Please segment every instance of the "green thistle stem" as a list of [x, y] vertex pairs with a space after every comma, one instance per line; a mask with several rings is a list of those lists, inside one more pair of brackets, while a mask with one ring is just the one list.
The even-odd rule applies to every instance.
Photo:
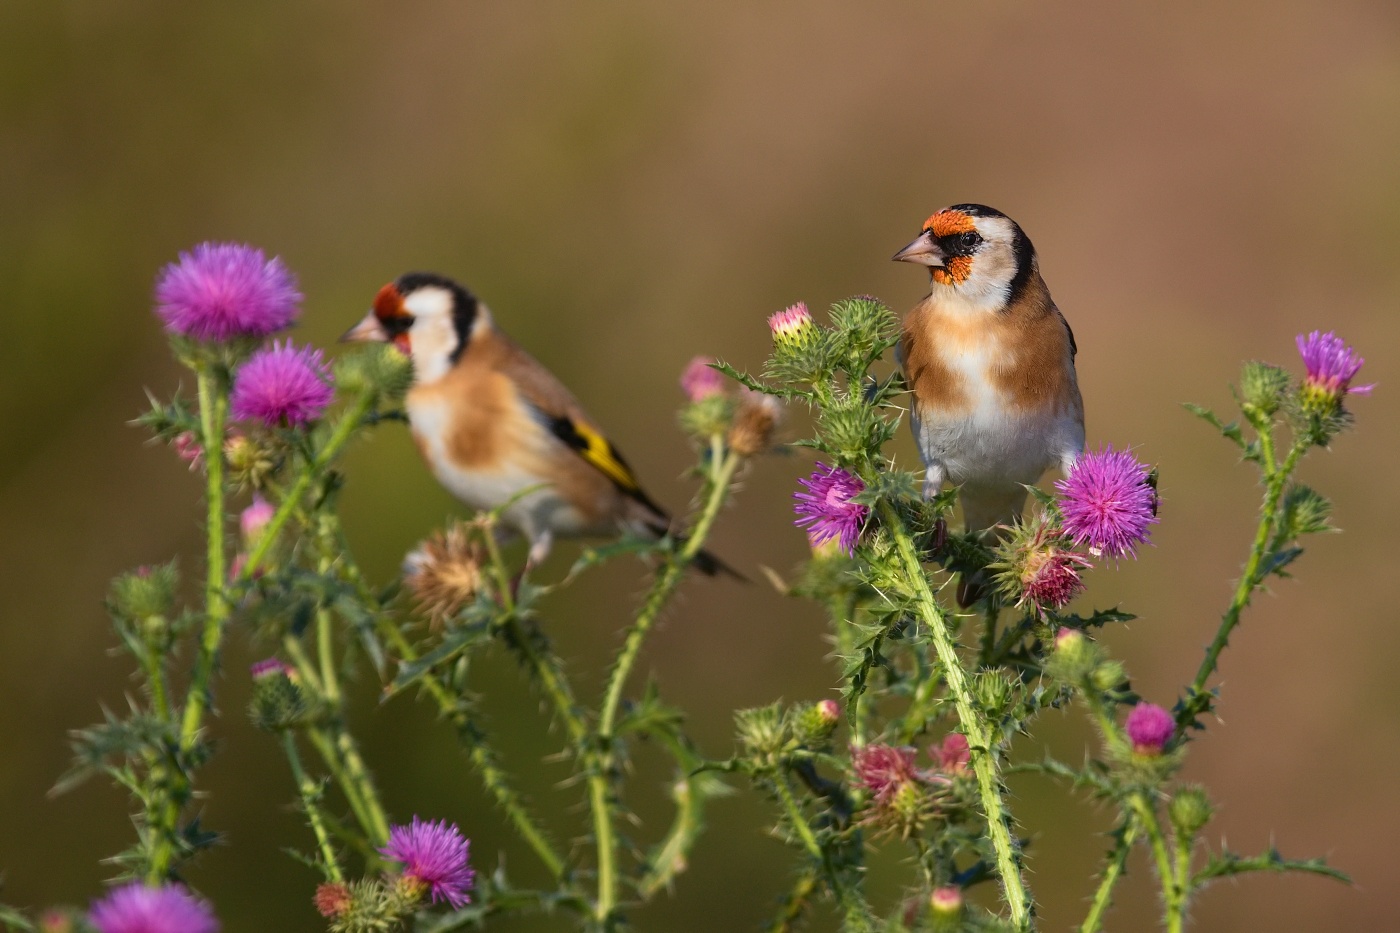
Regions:
[[355, 398], [341, 415], [326, 443], [315, 457], [304, 465], [302, 470], [282, 500], [272, 518], [248, 554], [238, 582], [252, 579], [254, 572], [260, 567], [285, 526], [299, 506], [303, 497], [317, 476], [321, 475], [353, 435], [374, 403], [377, 392], [367, 388]]
[[1097, 933], [1101, 929], [1104, 916], [1112, 904], [1112, 896], [1114, 888], [1124, 872], [1128, 857], [1141, 831], [1140, 824], [1130, 816], [1118, 836], [1118, 840], [1110, 853], [1102, 876], [1093, 896], [1090, 909], [1079, 929], [1080, 933]]
[[1009, 828], [1011, 818], [1003, 798], [1003, 791], [990, 732], [978, 711], [944, 616], [936, 601], [908, 530], [895, 509], [888, 501], [882, 500], [879, 505], [882, 522], [893, 538], [906, 580], [911, 589], [921, 620], [929, 630], [944, 677], [954, 701], [962, 729], [969, 741], [972, 767], [977, 781], [979, 796], [1012, 924], [1019, 930], [1031, 930], [1032, 904], [1021, 873], [1019, 854]]
[[225, 595], [225, 532], [223, 458], [225, 399], [215, 388], [213, 376], [206, 363], [197, 370], [197, 384], [207, 484], [205, 614], [192, 680], [183, 714], [180, 735], [180, 751], [187, 752], [192, 748], [200, 730], [211, 693], [210, 681], [229, 608]]
[[344, 879], [322, 817], [318, 799], [320, 790], [305, 772], [291, 731], [283, 731], [283, 743], [302, 802], [321, 854], [327, 881], [335, 883], [343, 883]]
[[[711, 446], [711, 472], [707, 497], [699, 516], [681, 548], [667, 559], [634, 623], [627, 634], [606, 688], [597, 731], [597, 744], [605, 760], [609, 758], [623, 689], [644, 641], [677, 588], [688, 566], [700, 551], [725, 499], [741, 458], [724, 452], [721, 437], [714, 436]], [[605, 767], [594, 767], [589, 775], [590, 796], [598, 855], [598, 883], [597, 920], [606, 923], [614, 908], [617, 895], [616, 844]]]
[[1218, 668], [1219, 658], [1253, 593], [1261, 583], [1260, 568], [1279, 520], [1278, 505], [1287, 483], [1308, 445], [1297, 439], [1281, 466], [1275, 469], [1271, 434], [1266, 430], [1258, 432], [1265, 463], [1265, 491], [1258, 527], [1249, 558], [1230, 605], [1225, 613], [1187, 694], [1188, 702], [1183, 716], [1178, 719], [1177, 730], [1180, 735], [1198, 709], [1189, 703], [1189, 698], [1204, 695], [1208, 681]]
[[1168, 933], [1180, 933], [1184, 920], [1184, 886], [1176, 878], [1169, 846], [1161, 827], [1157, 812], [1147, 792], [1143, 790], [1134, 790], [1129, 799], [1131, 808], [1147, 834], [1162, 886], [1165, 905], [1165, 917]]

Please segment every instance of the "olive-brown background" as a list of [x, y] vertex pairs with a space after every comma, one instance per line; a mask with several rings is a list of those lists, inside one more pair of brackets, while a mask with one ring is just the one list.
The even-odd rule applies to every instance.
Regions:
[[[1295, 366], [1294, 333], [1333, 327], [1365, 353], [1377, 395], [1354, 403], [1359, 428], [1307, 462], [1305, 479], [1334, 496], [1344, 535], [1326, 537], [1252, 609], [1223, 666], [1223, 721], [1193, 748], [1186, 776], [1209, 783], [1221, 811], [1208, 836], [1242, 850], [1324, 855], [1356, 875], [1357, 887], [1265, 876], [1208, 891], [1192, 912], [1198, 931], [1388, 929], [1400, 908], [1395, 886], [1397, 725], [1394, 531], [1400, 207], [1400, 8], [1381, 0], [1167, 5], [902, 2], [779, 4], [242, 2], [238, 4], [17, 0], [0, 5], [0, 587], [0, 860], [7, 901], [30, 905], [91, 899], [130, 832], [122, 796], [97, 783], [53, 801], [44, 792], [65, 765], [64, 731], [92, 721], [131, 687], [99, 603], [112, 573], [176, 554], [198, 569], [197, 479], [127, 426], [148, 387], [167, 394], [180, 382], [149, 309], [152, 277], [177, 251], [205, 238], [249, 240], [285, 257], [308, 295], [299, 338], [329, 346], [383, 282], [412, 267], [459, 275], [493, 307], [500, 321], [575, 388], [666, 504], [685, 506], [688, 447], [674, 425], [677, 371], [696, 352], [757, 366], [767, 346], [763, 317], [787, 303], [873, 292], [902, 310], [926, 287], [920, 271], [887, 261], [935, 207], [962, 200], [989, 202], [1019, 219], [1037, 244], [1052, 292], [1076, 329], [1091, 443], [1129, 444], [1163, 469], [1163, 521], [1141, 561], [1094, 572], [1085, 605], [1124, 602], [1142, 618], [1109, 638], [1146, 696], [1167, 703], [1195, 668], [1246, 548], [1256, 496], [1251, 472], [1178, 401], [1230, 405], [1226, 384], [1251, 355]], [[693, 581], [641, 663], [687, 711], [703, 751], [727, 755], [732, 710], [773, 700], [830, 696], [821, 613], [758, 584]], [[227, 653], [204, 818], [228, 837], [189, 874], [231, 929], [315, 930], [311, 874], [279, 849], [306, 845], [283, 761], [244, 718], [248, 634], [234, 631]], [[529, 853], [509, 838], [445, 730], [407, 698], [377, 710], [368, 678], [355, 716], [393, 813], [453, 817], [469, 831], [480, 867], [506, 856], [517, 882], [538, 881]], [[755, 930], [786, 883], [792, 855], [763, 832], [768, 806], [746, 789], [722, 802], [674, 895], [634, 914], [638, 930]], [[401, 428], [391, 425], [347, 457], [346, 520], [365, 566], [387, 581], [405, 549], [456, 509], [424, 472]], [[1040, 781], [1018, 781], [1014, 808], [1035, 837], [1030, 863], [1046, 929], [1063, 930], [1080, 919], [1108, 816]], [[787, 501], [805, 458], [763, 461], [716, 533], [716, 548], [741, 567], [790, 571], [804, 556]], [[542, 810], [573, 836], [584, 831], [561, 765], [540, 762], [559, 747], [513, 668], [480, 674], [502, 746]], [[548, 604], [549, 627], [591, 697], [643, 578], [637, 565], [619, 565]], [[1111, 929], [1150, 929], [1156, 905], [1145, 860], [1127, 877]], [[665, 771], [643, 754], [638, 773], [642, 834], [657, 831]], [[1071, 761], [1083, 745], [1077, 714], [1044, 722]], [[500, 930], [568, 929], [563, 917], [493, 923]], [[887, 905], [899, 894], [897, 879], [873, 885]]]

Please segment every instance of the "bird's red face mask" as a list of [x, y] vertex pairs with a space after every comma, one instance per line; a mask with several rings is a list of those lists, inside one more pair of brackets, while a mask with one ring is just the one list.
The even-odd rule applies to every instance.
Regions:
[[975, 247], [965, 248], [973, 236], [980, 240], [973, 218], [962, 211], [944, 210], [927, 218], [919, 237], [893, 256], [894, 261], [911, 262], [928, 266], [934, 282], [946, 285], [959, 285], [971, 275], [973, 260], [971, 253]]
[[414, 321], [413, 316], [405, 309], [402, 295], [392, 283], [382, 287], [377, 294], [371, 310], [363, 319], [340, 338], [342, 342], [368, 342], [377, 341], [391, 343], [401, 352], [409, 356], [411, 349], [409, 331]]

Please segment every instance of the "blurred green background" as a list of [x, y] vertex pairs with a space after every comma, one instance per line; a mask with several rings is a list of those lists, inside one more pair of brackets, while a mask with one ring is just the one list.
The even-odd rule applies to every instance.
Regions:
[[[1326, 537], [1252, 609], [1223, 664], [1223, 720], [1193, 749], [1186, 776], [1209, 784], [1221, 811], [1208, 836], [1240, 850], [1326, 856], [1358, 879], [1354, 889], [1311, 878], [1261, 877], [1207, 891], [1193, 911], [1197, 931], [1388, 929], [1395, 919], [1397, 717], [1394, 528], [1400, 272], [1400, 7], [1383, 0], [1294, 0], [1249, 4], [844, 2], [659, 4], [270, 2], [227, 4], [13, 0], [0, 5], [0, 437], [0, 859], [6, 901], [28, 905], [89, 900], [131, 832], [122, 796], [96, 782], [55, 801], [44, 793], [67, 762], [64, 731], [91, 722], [132, 688], [100, 604], [111, 574], [174, 554], [198, 568], [198, 479], [124, 423], [143, 407], [143, 386], [168, 394], [180, 381], [149, 308], [153, 275], [180, 250], [206, 238], [249, 241], [285, 257], [308, 296], [299, 337], [324, 346], [360, 315], [378, 286], [410, 268], [457, 275], [494, 308], [499, 321], [574, 388], [666, 504], [684, 507], [690, 451], [674, 423], [677, 373], [698, 352], [756, 367], [767, 349], [764, 315], [800, 298], [819, 308], [847, 294], [873, 293], [903, 311], [927, 288], [920, 270], [887, 261], [937, 206], [972, 199], [1007, 210], [1035, 239], [1052, 292], [1076, 330], [1090, 442], [1128, 444], [1162, 468], [1163, 521], [1142, 561], [1094, 572], [1085, 605], [1124, 602], [1142, 618], [1109, 638], [1145, 697], [1168, 703], [1195, 668], [1247, 547], [1256, 501], [1252, 472], [1177, 403], [1189, 399], [1226, 408], [1239, 361], [1255, 356], [1296, 366], [1294, 333], [1334, 327], [1365, 354], [1375, 397], [1355, 401], [1359, 427], [1305, 464], [1304, 479], [1334, 496], [1344, 535]], [[694, 580], [644, 656], [707, 754], [727, 755], [734, 708], [831, 695], [819, 609], [780, 598], [768, 586]], [[283, 760], [245, 720], [246, 663], [259, 652], [237, 631], [227, 651], [204, 819], [228, 836], [189, 875], [234, 930], [321, 930], [310, 904], [314, 876], [279, 850], [309, 846]], [[406, 697], [376, 710], [368, 680], [357, 720], [393, 813], [452, 817], [468, 830], [479, 867], [506, 858], [518, 883], [538, 880], [529, 853], [510, 839], [444, 727]], [[637, 930], [755, 930], [787, 884], [791, 855], [763, 832], [768, 806], [746, 790], [714, 806], [713, 823], [674, 895], [634, 914]], [[423, 470], [402, 428], [390, 425], [347, 457], [346, 521], [367, 568], [385, 581], [414, 542], [457, 510]], [[1109, 816], [1040, 781], [1018, 782], [1014, 807], [1035, 838], [1029, 863], [1047, 931], [1079, 921]], [[511, 664], [480, 672], [502, 748], [563, 836], [585, 832], [563, 765], [540, 762], [559, 747]], [[716, 549], [742, 568], [792, 571], [806, 551], [787, 499], [805, 457], [762, 461], [716, 533]], [[586, 695], [593, 696], [645, 575], [621, 563], [551, 603], [548, 624]], [[1110, 928], [1150, 929], [1156, 902], [1145, 859], [1135, 860]], [[635, 800], [646, 832], [659, 832], [665, 769], [641, 752]], [[1084, 737], [1076, 714], [1044, 722], [1060, 752], [1077, 761]], [[501, 931], [569, 929], [559, 916], [492, 924]], [[563, 546], [543, 574], [562, 574], [574, 548]]]

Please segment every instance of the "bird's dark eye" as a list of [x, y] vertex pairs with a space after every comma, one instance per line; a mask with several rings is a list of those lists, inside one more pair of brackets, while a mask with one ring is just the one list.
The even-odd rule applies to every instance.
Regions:
[[391, 339], [407, 332], [414, 322], [414, 318], [407, 314], [379, 318], [380, 324]]
[[982, 243], [982, 237], [976, 231], [967, 231], [960, 234], [958, 238], [958, 246], [962, 249], [970, 252]]

